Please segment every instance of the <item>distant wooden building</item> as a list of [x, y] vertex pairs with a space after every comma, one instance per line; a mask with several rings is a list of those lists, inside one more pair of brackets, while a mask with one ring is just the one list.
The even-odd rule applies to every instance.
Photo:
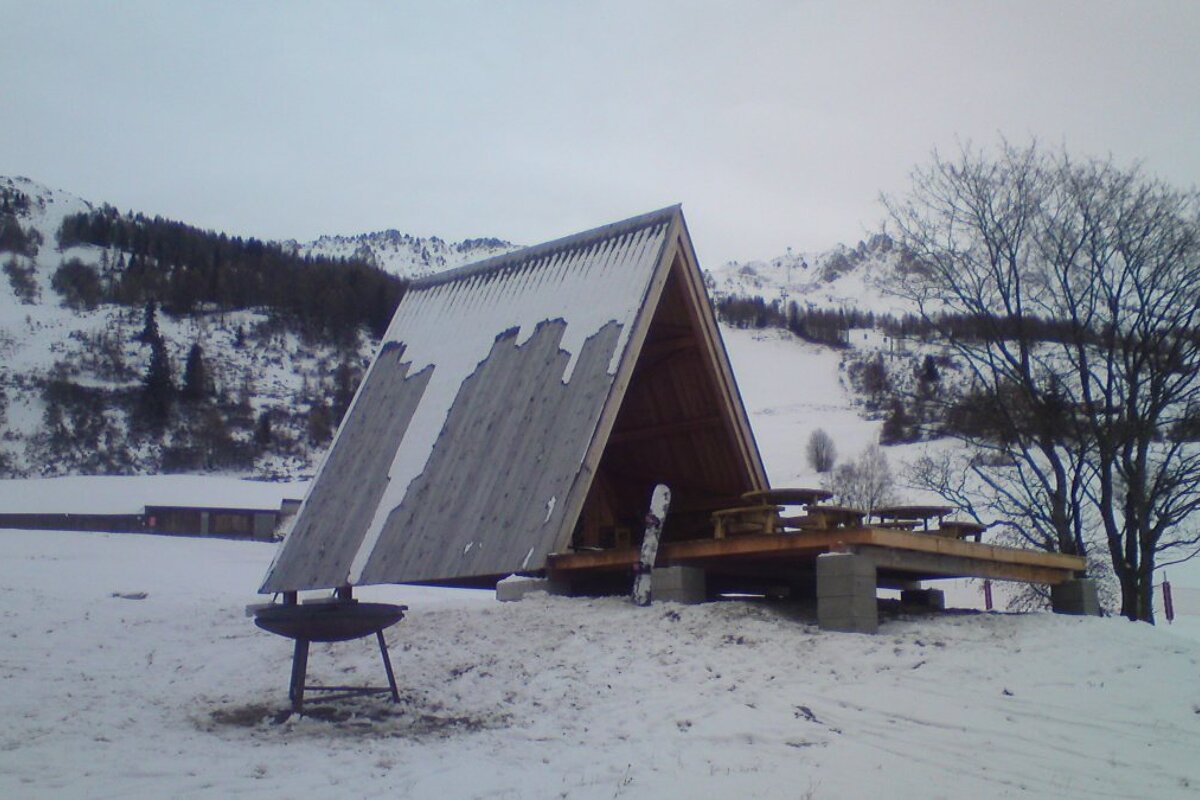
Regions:
[[142, 517], [144, 532], [170, 534], [248, 538], [267, 540], [271, 539], [282, 518], [281, 508], [266, 509], [147, 505]]
[[[77, 477], [4, 481], [0, 486], [0, 529], [57, 530], [209, 536], [271, 540], [283, 520], [296, 514], [300, 500], [280, 496], [281, 490], [262, 490], [266, 484], [184, 476], [106, 476], [89, 478]], [[218, 502], [205, 502], [210, 496]]]
[[18, 512], [16, 513], [0, 513], [0, 529], [89, 531], [100, 532], [143, 532], [144, 526], [142, 514], [109, 514]]

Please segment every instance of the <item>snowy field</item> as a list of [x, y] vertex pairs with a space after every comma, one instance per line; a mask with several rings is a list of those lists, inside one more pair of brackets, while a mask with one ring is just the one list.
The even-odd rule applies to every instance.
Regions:
[[[271, 544], [127, 535], [4, 531], [0, 533], [0, 715], [0, 797], [11, 798], [245, 797], [576, 798], [876, 798], [1172, 798], [1194, 796], [1200, 785], [1195, 743], [1200, 735], [1200, 642], [1171, 630], [1107, 619], [971, 614], [886, 620], [878, 636], [821, 633], [793, 609], [738, 602], [639, 609], [620, 599], [588, 600], [534, 596], [520, 603], [498, 604], [486, 593], [400, 587], [363, 593], [409, 603], [411, 616], [387, 632], [404, 699], [398, 706], [376, 697], [328, 704], [315, 697], [303, 720], [286, 715], [290, 642], [257, 630], [242, 610], [272, 556]], [[371, 639], [313, 648], [309, 670], [313, 682], [379, 684], [384, 675]]]

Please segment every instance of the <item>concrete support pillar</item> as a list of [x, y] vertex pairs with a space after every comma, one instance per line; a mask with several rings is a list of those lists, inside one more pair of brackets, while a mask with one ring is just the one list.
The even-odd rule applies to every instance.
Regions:
[[522, 600], [526, 595], [536, 592], [549, 592], [551, 588], [550, 581], [543, 578], [528, 577], [512, 575], [496, 583], [496, 599], [501, 602], [512, 602]]
[[539, 592], [545, 592], [551, 595], [572, 596], [570, 583], [560, 578], [542, 578], [526, 576], [511, 575], [496, 584], [496, 599], [501, 602], [513, 602], [521, 600], [528, 594]]
[[817, 560], [817, 577], [818, 623], [823, 630], [865, 633], [875, 633], [878, 629], [878, 612], [876, 596], [876, 566], [870, 558], [853, 554], [831, 553], [819, 556]]
[[707, 598], [707, 594], [705, 573], [703, 569], [693, 567], [673, 566], [672, 567], [654, 568], [652, 572], [651, 589], [653, 602], [665, 601], [686, 604], [696, 604], [704, 602]]
[[1100, 608], [1096, 584], [1093, 579], [1081, 578], [1064, 582], [1051, 587], [1051, 600], [1053, 612], [1062, 614], [1100, 616]]

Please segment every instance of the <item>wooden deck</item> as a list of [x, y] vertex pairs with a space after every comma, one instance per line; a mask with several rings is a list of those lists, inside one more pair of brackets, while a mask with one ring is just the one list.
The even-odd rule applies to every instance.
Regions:
[[[664, 543], [660, 547], [656, 566], [691, 566], [705, 568], [706, 572], [752, 574], [769, 578], [774, 572], [784, 577], [798, 568], [812, 565], [821, 553], [850, 552], [870, 556], [876, 565], [881, 586], [928, 579], [975, 577], [1054, 585], [1072, 579], [1085, 568], [1084, 558], [971, 542], [923, 533], [866, 527], [794, 533], [749, 535], [720, 539], [706, 539]], [[631, 569], [638, 557], [633, 547], [600, 551], [551, 554], [548, 561], [549, 574], [567, 579], [587, 574]]]

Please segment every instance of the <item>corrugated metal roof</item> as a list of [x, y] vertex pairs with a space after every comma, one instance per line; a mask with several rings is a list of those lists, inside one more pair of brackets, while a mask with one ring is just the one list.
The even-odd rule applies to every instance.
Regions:
[[673, 224], [683, 225], [679, 207], [672, 207], [414, 282], [405, 296], [289, 535], [261, 588], [264, 592], [491, 575], [541, 567], [575, 521], [565, 519], [587, 453], [656, 274], [668, 267], [664, 256]]

